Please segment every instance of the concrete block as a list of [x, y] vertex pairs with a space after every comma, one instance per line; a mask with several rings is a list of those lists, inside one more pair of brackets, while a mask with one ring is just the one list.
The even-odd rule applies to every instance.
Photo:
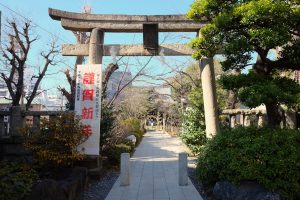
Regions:
[[179, 175], [179, 186], [184, 186], [188, 185], [188, 181], [187, 164], [187, 153], [179, 153], [179, 161], [178, 159], [179, 172], [178, 177]]
[[128, 153], [122, 153], [121, 155], [121, 159], [120, 166], [121, 164], [120, 170], [121, 168], [120, 179], [120, 185], [123, 186], [128, 186], [130, 183], [130, 154]]

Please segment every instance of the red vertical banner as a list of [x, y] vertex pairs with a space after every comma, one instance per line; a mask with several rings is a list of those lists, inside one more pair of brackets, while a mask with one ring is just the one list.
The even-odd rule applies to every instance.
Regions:
[[78, 147], [78, 150], [87, 155], [99, 155], [100, 151], [100, 146], [99, 148], [100, 140], [100, 130], [101, 98], [101, 94], [102, 72], [100, 64], [78, 65], [77, 68], [76, 89], [75, 108], [75, 112], [77, 116], [81, 117], [82, 121], [84, 125], [84, 135], [89, 137], [86, 141]]

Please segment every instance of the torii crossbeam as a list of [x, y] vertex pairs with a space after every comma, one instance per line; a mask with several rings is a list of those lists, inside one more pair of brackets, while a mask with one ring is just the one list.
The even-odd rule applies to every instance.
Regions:
[[[156, 15], [152, 16], [142, 15], [112, 15], [77, 13], [63, 11], [49, 8], [49, 14], [52, 19], [61, 21], [62, 27], [68, 30], [75, 31], [79, 31], [92, 32], [93, 29], [98, 28], [105, 32], [143, 32], [143, 24], [158, 24], [158, 32], [198, 32], [202, 26], [206, 24], [206, 20], [200, 23], [196, 23], [186, 18], [185, 15]], [[158, 47], [157, 52], [147, 50], [143, 45], [106, 45], [104, 47], [103, 56], [110, 56], [110, 49], [114, 46], [117, 54], [117, 56], [151, 56], [156, 54], [159, 52], [164, 52], [164, 56], [189, 56], [194, 52], [189, 46], [182, 44], [166, 44]], [[76, 56], [78, 55], [85, 56], [89, 55], [89, 44], [65, 44], [62, 48], [62, 54], [66, 56]]]
[[208, 22], [204, 18], [202, 22], [194, 22], [191, 20], [187, 19], [185, 15], [114, 15], [92, 14], [68, 12], [49, 8], [49, 14], [52, 19], [61, 21], [63, 27], [68, 30], [74, 31], [78, 31], [91, 32], [92, 29], [97, 28], [101, 28], [105, 32], [143, 32], [143, 24], [151, 24], [155, 23], [158, 24], [158, 32], [198, 32], [200, 28]]

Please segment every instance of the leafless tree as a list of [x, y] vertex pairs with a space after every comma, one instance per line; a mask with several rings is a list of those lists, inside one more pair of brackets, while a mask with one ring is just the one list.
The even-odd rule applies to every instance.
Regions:
[[[68, 69], [64, 72], [67, 80], [69, 84], [69, 88], [71, 88], [68, 90], [64, 87], [59, 87], [58, 90], [65, 96], [69, 103], [69, 109], [73, 110], [75, 106], [75, 100], [76, 84], [76, 80], [77, 66], [82, 64], [84, 63], [85, 57], [83, 56], [76, 56], [76, 60], [74, 66], [73, 71], [71, 74], [69, 69]], [[78, 45], [79, 44], [85, 44], [89, 43], [89, 38], [90, 40], [89, 34], [85, 32], [77, 32], [73, 31], [73, 33], [76, 39]]]
[[26, 109], [28, 110], [33, 100], [36, 96], [41, 81], [45, 76], [49, 66], [57, 64], [57, 56], [59, 51], [54, 41], [50, 45], [49, 43], [50, 48], [46, 51], [41, 52], [40, 54], [44, 61], [44, 62], [39, 68], [38, 72], [31, 77], [31, 79], [35, 79], [36, 81], [32, 90], [26, 97], [24, 94], [24, 71], [28, 66], [27, 62], [29, 53], [32, 48], [32, 44], [39, 38], [33, 31], [33, 26], [30, 21], [18, 21], [18, 23], [16, 19], [8, 19], [6, 23], [5, 36], [7, 36], [7, 40], [2, 44], [1, 49], [1, 53], [3, 57], [2, 62], [2, 70], [0, 76], [5, 83], [8, 89], [12, 102], [12, 106], [19, 106], [21, 101], [24, 96], [27, 100], [26, 105]]
[[133, 117], [139, 119], [145, 119], [151, 105], [149, 101], [150, 94], [149, 89], [150, 88], [145, 88], [137, 87], [131, 86], [133, 87], [127, 87], [123, 92], [122, 101], [118, 101], [114, 104], [119, 108], [117, 109], [123, 111], [119, 114], [123, 119], [127, 119], [129, 117]]
[[138, 78], [139, 78], [146, 75], [145, 72], [145, 70], [149, 64], [153, 57], [152, 56], [144, 63], [141, 62], [140, 59], [136, 58], [136, 65], [138, 68], [138, 70], [133, 77], [129, 80], [125, 82], [124, 83], [124, 78], [126, 74], [128, 71], [129, 66], [133, 66], [133, 64], [128, 61], [127, 62], [123, 62], [123, 64], [125, 67], [119, 80], [118, 83], [116, 91], [111, 99], [108, 99], [104, 105], [105, 107], [110, 108], [112, 107], [119, 96], [126, 87], [127, 87]]
[[[118, 64], [125, 66], [123, 70], [123, 74], [118, 82], [118, 84], [116, 92], [114, 93], [112, 98], [106, 100], [104, 104], [105, 107], [110, 108], [114, 106], [114, 104], [118, 98], [125, 88], [127, 88], [132, 82], [137, 81], [146, 77], [158, 78], [157, 77], [159, 76], [152, 76], [151, 73], [147, 73], [147, 68], [153, 58], [153, 55], [144, 61], [143, 63], [142, 60], [144, 60], [138, 57], [134, 57], [135, 62], [134, 63], [129, 61], [129, 59], [126, 60], [119, 57]], [[110, 64], [107, 69], [106, 71], [104, 80], [103, 84], [104, 92], [106, 92], [108, 81], [110, 77], [111, 76], [106, 76], [113, 74], [107, 73], [108, 72], [115, 71], [119, 68], [117, 68], [111, 64]], [[125, 82], [124, 84], [124, 79], [125, 75], [129, 68], [130, 67], [136, 67], [137, 71], [134, 76], [130, 80]], [[171, 34], [167, 34], [162, 37], [161, 44], [162, 44], [169, 40], [174, 40], [174, 39], [182, 41], [182, 36], [176, 36], [176, 38], [171, 38], [172, 36]], [[164, 58], [163, 54], [159, 57]]]

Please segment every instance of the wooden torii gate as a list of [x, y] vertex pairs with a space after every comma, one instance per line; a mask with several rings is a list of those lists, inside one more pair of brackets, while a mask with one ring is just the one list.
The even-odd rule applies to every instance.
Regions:
[[[198, 32], [207, 22], [205, 19], [200, 22], [194, 22], [186, 18], [185, 15], [155, 15], [151, 16], [147, 15], [114, 15], [92, 14], [68, 12], [49, 8], [49, 14], [52, 19], [60, 21], [63, 28], [72, 31], [76, 31], [91, 32], [89, 44], [64, 44], [62, 47], [62, 54], [66, 56], [89, 56], [89, 64], [102, 64], [102, 60], [103, 56], [110, 56], [110, 49], [113, 48], [116, 50], [117, 56], [154, 56], [163, 50], [164, 56], [190, 56], [194, 51], [186, 45], [182, 44], [172, 44], [158, 45], [158, 32]], [[206, 132], [207, 137], [210, 138], [218, 132], [219, 128], [218, 112], [217, 107], [215, 78], [213, 62], [213, 58], [209, 58], [203, 57], [200, 61], [201, 76], [203, 92], [205, 114]], [[143, 45], [104, 45], [104, 32], [116, 32], [120, 33], [143, 32]]]

